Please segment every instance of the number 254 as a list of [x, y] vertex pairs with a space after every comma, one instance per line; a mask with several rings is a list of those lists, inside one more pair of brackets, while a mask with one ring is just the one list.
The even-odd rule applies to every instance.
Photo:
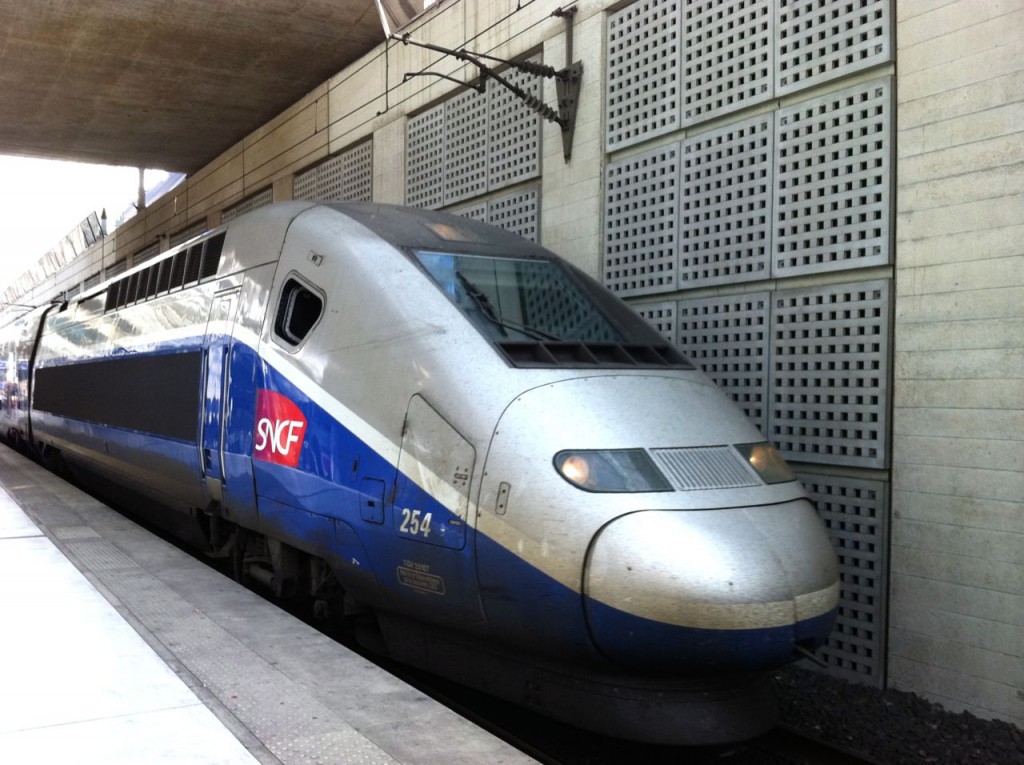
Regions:
[[424, 514], [419, 510], [411, 510], [408, 508], [403, 508], [402, 513], [402, 521], [400, 527], [400, 532], [413, 535], [421, 535], [429, 538], [431, 527], [432, 513], [428, 512]]

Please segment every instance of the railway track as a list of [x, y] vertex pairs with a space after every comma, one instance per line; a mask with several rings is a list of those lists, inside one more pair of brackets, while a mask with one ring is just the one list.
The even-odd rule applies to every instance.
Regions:
[[784, 758], [782, 762], [803, 763], [810, 765], [885, 765], [878, 761], [843, 747], [836, 746], [812, 737], [786, 726], [779, 726], [750, 744], [751, 747], [768, 754]]

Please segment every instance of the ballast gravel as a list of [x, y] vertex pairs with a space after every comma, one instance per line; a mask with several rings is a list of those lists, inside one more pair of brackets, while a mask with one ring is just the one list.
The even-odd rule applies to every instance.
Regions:
[[775, 681], [780, 701], [783, 725], [820, 740], [860, 754], [885, 765], [1024, 765], [1024, 730], [1006, 722], [981, 719], [967, 712], [953, 713], [912, 693], [889, 689], [883, 690], [845, 681], [816, 671], [793, 667], [776, 672]]

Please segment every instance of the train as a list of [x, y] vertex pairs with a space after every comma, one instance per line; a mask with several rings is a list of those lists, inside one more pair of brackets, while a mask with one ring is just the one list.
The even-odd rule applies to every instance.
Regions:
[[360, 640], [393, 658], [506, 699], [568, 724], [626, 739], [665, 744], [713, 744], [753, 737], [776, 722], [771, 671], [813, 652], [826, 640], [838, 609], [839, 583], [836, 554], [817, 511], [784, 459], [724, 393], [671, 343], [596, 280], [537, 244], [471, 219], [430, 210], [366, 203], [282, 202], [253, 211], [69, 299], [4, 311], [0, 335], [5, 380], [0, 405], [0, 436], [41, 459], [164, 519], [251, 585], [309, 602], [317, 615], [358, 623]]

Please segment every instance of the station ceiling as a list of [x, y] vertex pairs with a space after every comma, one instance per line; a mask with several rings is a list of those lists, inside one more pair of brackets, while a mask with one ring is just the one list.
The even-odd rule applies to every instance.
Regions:
[[374, 0], [0, 0], [0, 153], [154, 168], [180, 172], [196, 171], [385, 39]]

